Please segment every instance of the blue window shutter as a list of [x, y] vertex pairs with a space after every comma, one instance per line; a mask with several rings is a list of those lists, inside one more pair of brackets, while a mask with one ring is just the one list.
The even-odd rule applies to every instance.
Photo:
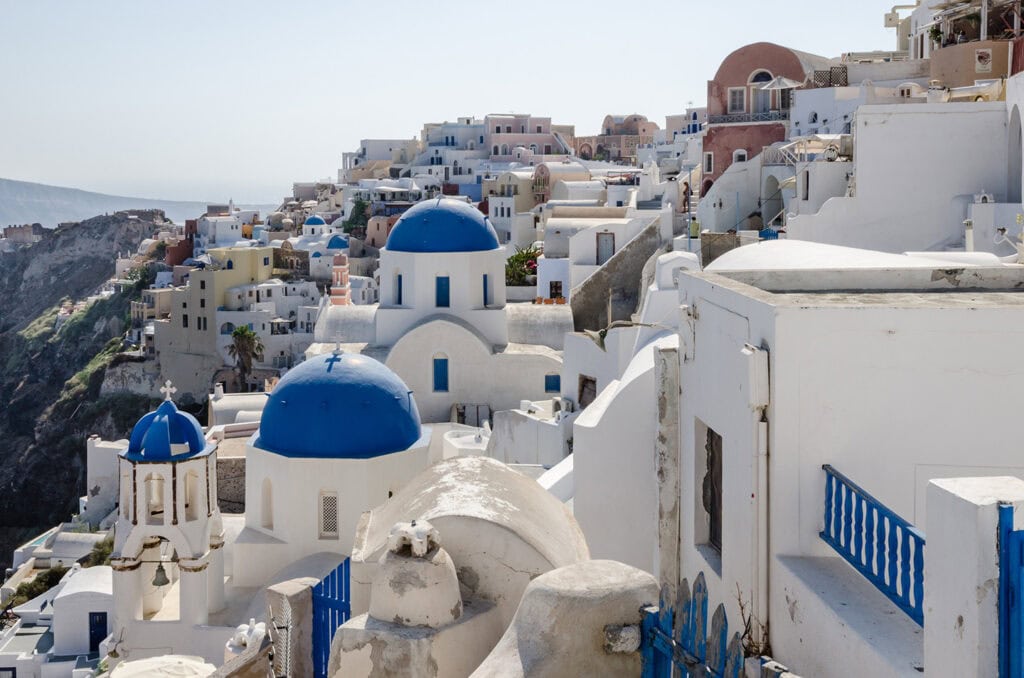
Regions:
[[436, 307], [442, 308], [446, 308], [450, 306], [450, 278], [446, 276], [438, 276], [436, 279]]
[[483, 274], [483, 305], [487, 306], [489, 301], [488, 276], [487, 274]]
[[448, 358], [435, 358], [433, 361], [433, 390], [436, 392], [446, 392], [449, 390], [448, 385]]
[[560, 393], [560, 374], [550, 374], [545, 376], [545, 393]]
[[395, 304], [401, 306], [403, 303], [403, 279], [402, 274], [397, 274], [396, 287]]

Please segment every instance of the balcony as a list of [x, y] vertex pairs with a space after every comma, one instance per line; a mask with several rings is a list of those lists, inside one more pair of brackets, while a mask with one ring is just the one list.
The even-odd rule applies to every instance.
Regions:
[[724, 124], [747, 123], [770, 122], [788, 121], [790, 117], [790, 110], [784, 110], [782, 111], [771, 111], [756, 113], [743, 113], [720, 115], [709, 115], [708, 120], [709, 124]]

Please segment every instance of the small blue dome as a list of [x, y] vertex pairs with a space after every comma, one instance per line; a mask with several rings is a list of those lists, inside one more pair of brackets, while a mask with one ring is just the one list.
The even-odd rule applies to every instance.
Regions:
[[[129, 446], [124, 455], [128, 460], [135, 462], [156, 462], [179, 461], [202, 453], [207, 447], [201, 427], [196, 419], [188, 413], [179, 411], [172, 400], [165, 400], [156, 410], [145, 415], [138, 421], [132, 431], [129, 442]], [[187, 445], [187, 449], [175, 450], [172, 446]]]
[[500, 247], [497, 234], [487, 218], [476, 208], [465, 202], [444, 198], [417, 203], [403, 214], [392, 229], [385, 246], [387, 250], [410, 252], [462, 252], [494, 250]]
[[288, 457], [339, 459], [366, 459], [406, 450], [421, 436], [419, 415], [412, 393], [404, 382], [386, 366], [374, 359], [356, 354], [334, 353], [308, 359], [288, 372], [270, 394], [263, 411], [258, 437], [253, 444], [257, 448]]
[[349, 246], [349, 241], [344, 237], [340, 235], [334, 235], [328, 242], [327, 249], [347, 249]]
[[311, 256], [314, 258], [317, 258], [322, 257], [322, 253], [320, 252], [313, 252], [315, 253]]
[[317, 225], [321, 226], [326, 225], [325, 220], [319, 216], [313, 215], [306, 218], [303, 225], [311, 225], [309, 226]]

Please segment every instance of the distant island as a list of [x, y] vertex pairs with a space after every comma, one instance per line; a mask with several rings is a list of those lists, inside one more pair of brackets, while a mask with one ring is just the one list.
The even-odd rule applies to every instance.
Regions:
[[[178, 201], [130, 197], [110, 195], [71, 188], [0, 178], [0, 226], [37, 223], [52, 228], [63, 222], [83, 220], [99, 214], [110, 213], [127, 209], [159, 209], [164, 211], [168, 219], [180, 224], [187, 218], [195, 218], [205, 213], [207, 203], [200, 201]], [[237, 205], [243, 209], [257, 209], [266, 214], [278, 205], [260, 205]], [[218, 201], [226, 201], [227, 197], [218, 197]]]

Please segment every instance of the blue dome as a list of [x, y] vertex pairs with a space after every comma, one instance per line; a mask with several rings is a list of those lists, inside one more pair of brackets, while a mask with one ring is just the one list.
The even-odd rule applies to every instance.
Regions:
[[478, 209], [467, 203], [453, 199], [439, 198], [418, 203], [405, 212], [393, 227], [385, 246], [387, 250], [424, 253], [431, 252], [464, 252], [493, 250], [499, 248], [498, 237], [490, 222]]
[[322, 253], [320, 252], [313, 252], [315, 253], [311, 256], [314, 258], [317, 258], [322, 257]]
[[[124, 455], [128, 460], [135, 462], [156, 462], [179, 461], [202, 453], [207, 447], [202, 430], [197, 420], [190, 414], [179, 411], [171, 400], [165, 400], [156, 410], [145, 415], [138, 421], [132, 431], [129, 442], [129, 446]], [[187, 449], [175, 450], [172, 446], [187, 445]]]
[[313, 215], [306, 218], [303, 225], [318, 225], [322, 226], [326, 224], [325, 220], [319, 216]]
[[336, 353], [308, 359], [288, 372], [270, 394], [264, 408], [255, 447], [287, 457], [338, 459], [366, 459], [405, 450], [417, 441], [421, 434], [418, 410], [410, 390], [398, 376], [383, 364], [365, 355]]
[[345, 249], [349, 247], [349, 242], [345, 237], [338, 235], [334, 235], [329, 241], [327, 245], [327, 249]]

